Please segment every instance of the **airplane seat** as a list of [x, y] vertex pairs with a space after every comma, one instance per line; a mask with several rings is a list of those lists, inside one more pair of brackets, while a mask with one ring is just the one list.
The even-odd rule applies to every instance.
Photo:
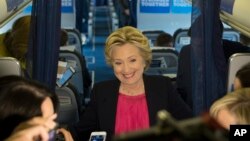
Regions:
[[0, 77], [10, 75], [16, 75], [21, 76], [22, 74], [21, 68], [20, 64], [18, 60], [12, 57], [0, 57]]
[[158, 75], [171, 76], [169, 77], [173, 78], [176, 76], [178, 64], [178, 53], [176, 50], [172, 49], [155, 49], [157, 50], [152, 50], [152, 61], [149, 68], [148, 69], [145, 73], [147, 74]]
[[68, 82], [75, 86], [82, 100], [83, 105], [85, 105], [85, 99], [90, 95], [89, 93], [92, 81], [87, 67], [86, 61], [84, 56], [80, 55], [77, 51], [61, 50], [60, 49], [59, 55], [59, 59], [68, 63], [68, 67], [72, 67], [75, 69], [75, 73], [74, 74]]
[[83, 107], [82, 100], [81, 102], [82, 98], [78, 91], [76, 87], [70, 83], [66, 86], [72, 90], [75, 96], [77, 104], [79, 116], [80, 116], [82, 112], [83, 112], [85, 107]]
[[68, 37], [68, 41], [67, 45], [75, 45], [76, 49], [76, 51], [80, 53], [81, 55], [82, 53], [82, 44], [83, 42], [81, 37], [81, 33], [76, 29], [64, 29], [67, 31]]
[[236, 73], [239, 69], [245, 65], [250, 62], [250, 53], [236, 53], [232, 55], [229, 59], [229, 66], [228, 73], [227, 88], [227, 92], [231, 92], [233, 89], [234, 80]]
[[55, 91], [58, 97], [59, 101], [58, 119], [58, 122], [63, 125], [65, 125], [75, 123], [79, 121], [79, 116], [77, 103], [75, 95], [73, 91], [68, 87], [60, 87], [62, 88], [56, 87], [56, 89]]
[[162, 49], [158, 50], [152, 50], [153, 59], [156, 59], [160, 57], [164, 57], [164, 59], [166, 62], [166, 67], [170, 68], [173, 67], [177, 67], [178, 65], [178, 52], [176, 50], [170, 49]]
[[188, 35], [188, 29], [183, 29], [179, 28], [181, 29], [177, 29], [174, 33], [173, 37], [174, 43], [173, 42], [174, 46], [179, 53], [182, 47], [191, 43], [191, 39]]
[[154, 44], [157, 38], [160, 34], [165, 33], [165, 31], [161, 30], [146, 30], [142, 31], [143, 34], [144, 35], [149, 39], [151, 47], [152, 46], [154, 46]]

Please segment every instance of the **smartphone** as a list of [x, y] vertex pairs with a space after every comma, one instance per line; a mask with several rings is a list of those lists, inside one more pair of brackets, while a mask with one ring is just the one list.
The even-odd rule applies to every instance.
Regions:
[[51, 130], [50, 132], [49, 130], [49, 140], [47, 141], [55, 141], [56, 130], [55, 132], [55, 130]]
[[72, 77], [75, 72], [74, 68], [72, 67], [68, 67], [70, 68], [67, 68], [65, 72], [63, 74], [61, 78], [57, 80], [56, 84], [60, 87], [61, 87], [67, 83], [65, 82], [69, 82], [67, 81]]
[[100, 131], [98, 132], [93, 132], [91, 133], [89, 141], [105, 141], [106, 139], [106, 135], [108, 134], [104, 131]]

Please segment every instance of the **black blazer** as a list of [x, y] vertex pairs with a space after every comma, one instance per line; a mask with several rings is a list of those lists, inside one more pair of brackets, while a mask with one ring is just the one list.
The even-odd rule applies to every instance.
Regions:
[[[107, 141], [111, 140], [112, 135], [114, 135], [115, 124], [116, 114], [116, 108], [118, 99], [119, 87], [120, 83], [119, 80], [111, 80], [109, 81], [101, 82], [95, 85], [92, 91], [91, 100], [90, 104], [86, 109], [79, 122], [76, 125], [68, 127], [75, 141], [87, 141], [92, 131], [107, 131]], [[144, 75], [143, 78], [144, 79], [145, 91], [148, 106], [150, 125], [151, 126], [156, 124], [156, 116], [158, 111], [164, 109], [171, 113], [174, 118], [178, 119], [182, 119], [187, 118], [192, 116], [192, 112], [180, 97], [176, 91], [171, 83], [170, 79], [168, 77], [158, 76], [148, 76]]]
[[177, 88], [178, 92], [186, 103], [188, 104], [191, 109], [193, 109], [193, 105], [192, 90], [192, 83], [191, 62], [191, 46], [189, 45], [185, 45], [187, 46], [183, 46], [179, 54], [178, 58], [178, 65], [176, 81]]

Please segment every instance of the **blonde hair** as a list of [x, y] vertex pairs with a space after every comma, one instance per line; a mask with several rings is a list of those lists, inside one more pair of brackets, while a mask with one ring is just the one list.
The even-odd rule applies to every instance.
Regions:
[[210, 115], [215, 118], [219, 117], [218, 116], [218, 113], [223, 109], [225, 109], [229, 111], [230, 113], [234, 115], [238, 124], [250, 124], [250, 88], [243, 88], [230, 93], [229, 93], [223, 97], [214, 102], [210, 109]]
[[145, 61], [146, 66], [145, 69], [147, 69], [148, 68], [150, 64], [152, 59], [152, 55], [151, 51], [147, 37], [142, 34], [142, 32], [137, 29], [133, 27], [127, 26], [120, 28], [109, 35], [106, 41], [105, 48], [105, 58], [108, 65], [112, 66], [112, 62], [111, 53], [113, 48], [121, 46], [125, 44], [129, 44], [133, 45], [139, 49], [142, 57]]

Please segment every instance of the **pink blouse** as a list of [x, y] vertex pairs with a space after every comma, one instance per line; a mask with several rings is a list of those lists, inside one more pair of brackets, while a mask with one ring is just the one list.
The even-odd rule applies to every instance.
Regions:
[[135, 96], [130, 96], [119, 93], [117, 108], [116, 114], [115, 133], [116, 134], [124, 133], [126, 132], [133, 131], [141, 129], [149, 128], [149, 118], [148, 109], [147, 105], [146, 98], [145, 94], [143, 94]]

